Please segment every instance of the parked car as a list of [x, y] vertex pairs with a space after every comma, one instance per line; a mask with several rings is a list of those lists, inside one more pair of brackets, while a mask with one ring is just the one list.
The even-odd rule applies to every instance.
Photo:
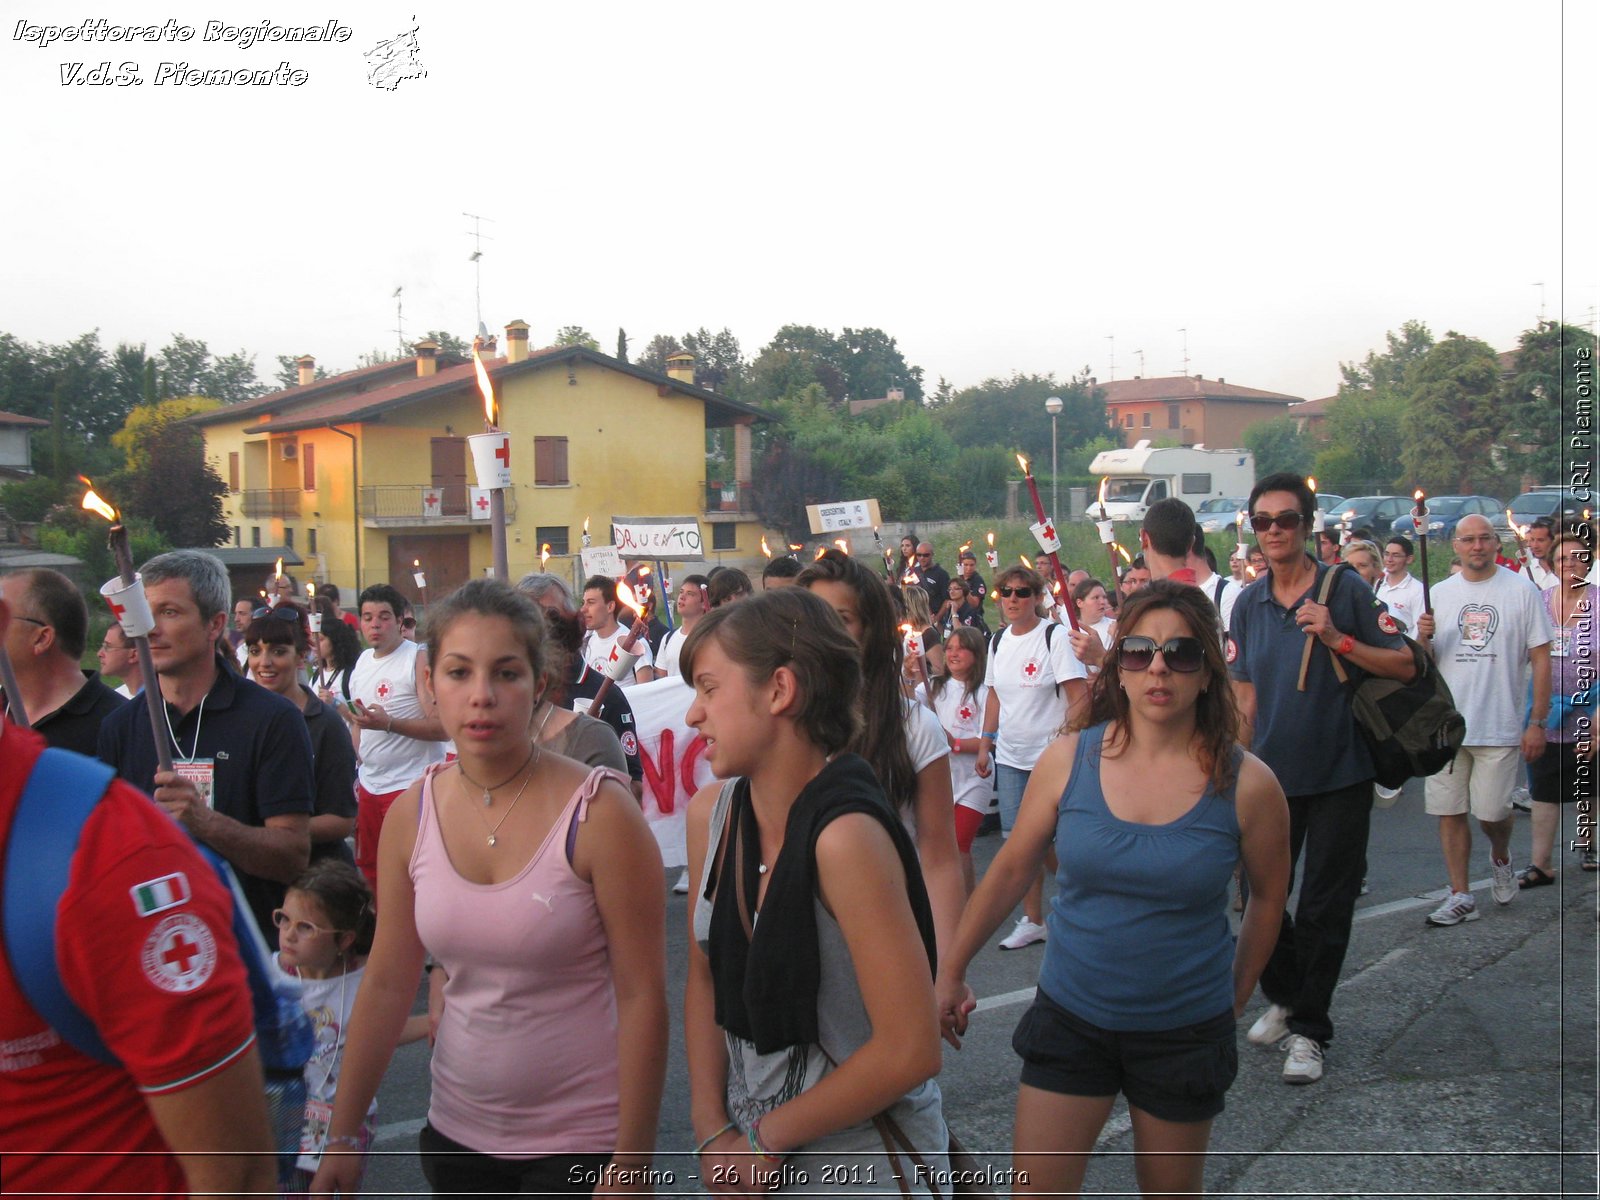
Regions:
[[1334, 513], [1337, 508], [1346, 502], [1345, 497], [1331, 494], [1317, 493], [1315, 497], [1317, 507], [1326, 515]]
[[1196, 515], [1202, 530], [1207, 533], [1220, 532], [1236, 528], [1238, 514], [1246, 509], [1247, 497], [1219, 497], [1203, 501], [1197, 510]]
[[[1433, 540], [1448, 540], [1453, 537], [1455, 527], [1461, 518], [1468, 515], [1483, 515], [1499, 532], [1505, 528], [1504, 505], [1494, 497], [1480, 495], [1430, 496], [1427, 501], [1427, 536]], [[1391, 532], [1413, 538], [1417, 536], [1415, 517], [1408, 511], [1393, 522]], [[1495, 518], [1498, 514], [1500, 519], [1497, 526]]]
[[1581, 520], [1596, 507], [1592, 493], [1564, 487], [1540, 487], [1516, 497], [1508, 506], [1512, 521], [1521, 528], [1542, 517], [1551, 518], [1559, 522]]
[[1375, 534], [1390, 530], [1395, 519], [1408, 511], [1414, 502], [1407, 496], [1374, 496], [1347, 498], [1334, 510], [1326, 512], [1326, 521], [1329, 528], [1343, 532], [1348, 531], [1353, 535], [1365, 530]]

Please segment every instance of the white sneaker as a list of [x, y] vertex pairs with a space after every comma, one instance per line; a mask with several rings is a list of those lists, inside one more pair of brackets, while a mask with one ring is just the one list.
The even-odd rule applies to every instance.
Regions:
[[1507, 905], [1515, 899], [1519, 891], [1516, 875], [1509, 857], [1504, 863], [1492, 862], [1492, 883], [1491, 890], [1494, 900], [1501, 905]]
[[1323, 1073], [1323, 1051], [1321, 1045], [1311, 1038], [1301, 1035], [1290, 1035], [1285, 1047], [1287, 1055], [1282, 1074], [1284, 1082], [1290, 1084], [1307, 1084], [1319, 1081]]
[[1401, 788], [1390, 788], [1374, 784], [1375, 800], [1375, 808], [1386, 809], [1392, 806], [1401, 794]]
[[1292, 1014], [1292, 1008], [1272, 1003], [1247, 1031], [1247, 1041], [1257, 1045], [1274, 1045], [1282, 1041], [1290, 1033], [1286, 1022]]
[[1467, 921], [1478, 920], [1479, 914], [1476, 909], [1475, 898], [1470, 892], [1452, 892], [1442, 905], [1426, 918], [1426, 923], [1435, 926], [1450, 926]]
[[690, 871], [685, 867], [677, 881], [674, 885], [672, 890], [675, 894], [684, 895], [688, 893], [690, 889]]
[[1044, 925], [1036, 923], [1024, 915], [1017, 923], [1012, 933], [998, 944], [1002, 950], [1016, 950], [1046, 940], [1047, 933]]
[[1531, 792], [1526, 786], [1519, 786], [1513, 790], [1509, 801], [1514, 809], [1525, 812], [1531, 812]]

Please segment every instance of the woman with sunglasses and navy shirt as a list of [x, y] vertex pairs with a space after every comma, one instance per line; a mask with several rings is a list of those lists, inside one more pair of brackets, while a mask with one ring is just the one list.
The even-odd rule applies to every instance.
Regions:
[[[1068, 732], [1047, 749], [1032, 773], [1015, 827], [968, 904], [950, 951], [941, 960], [936, 990], [943, 1030], [954, 1038], [964, 1032], [975, 1001], [963, 978], [967, 965], [1033, 880], [1053, 841], [1061, 856], [1038, 995], [1012, 1039], [1023, 1061], [1012, 1166], [1028, 1180], [1018, 1191], [1078, 1195], [1090, 1154], [1118, 1093], [1127, 1096], [1137, 1152], [1136, 1173], [1143, 1194], [1199, 1194], [1211, 1125], [1237, 1070], [1235, 1025], [1273, 948], [1289, 875], [1288, 814], [1282, 790], [1264, 764], [1237, 746], [1238, 717], [1210, 601], [1191, 585], [1157, 580], [1126, 602], [1113, 651]], [[1230, 882], [1237, 862], [1250, 880], [1250, 898], [1236, 941], [1228, 920]]]
[[[996, 580], [1001, 616], [1007, 625], [993, 638], [984, 682], [989, 688], [975, 770], [984, 778], [996, 771], [1002, 837], [1009, 837], [1017, 817], [1029, 774], [1049, 743], [1065, 725], [1069, 712], [1080, 708], [1087, 693], [1086, 670], [1071, 648], [1069, 629], [1045, 618], [1047, 595], [1041, 574], [1029, 568], [1016, 565], [1000, 574]], [[1002, 949], [1015, 950], [1046, 939], [1042, 905], [1043, 876], [1039, 873], [1023, 898], [1023, 914], [1013, 931], [1000, 944]], [[1053, 858], [1045, 865], [1054, 870]]]

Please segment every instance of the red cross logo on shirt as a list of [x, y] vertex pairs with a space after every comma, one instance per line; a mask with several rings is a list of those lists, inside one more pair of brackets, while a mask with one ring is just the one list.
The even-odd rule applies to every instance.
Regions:
[[201, 954], [201, 948], [179, 932], [174, 938], [169, 948], [162, 956], [162, 961], [169, 965], [175, 965], [179, 973], [187, 973], [190, 968], [190, 963]]
[[505, 468], [509, 469], [510, 448], [509, 437], [502, 440], [501, 446], [494, 451], [494, 457], [498, 459]]
[[490, 502], [486, 496], [481, 495], [475, 500], [475, 505], [481, 512], [486, 511], [489, 507]]
[[1029, 661], [1022, 668], [1024, 676], [1031, 680], [1038, 672], [1039, 668], [1035, 662]]
[[108, 605], [115, 618], [120, 622], [126, 610], [124, 606], [119, 604], [115, 601], [108, 598]]
[[380, 701], [387, 699], [391, 693], [391, 689], [387, 681], [383, 681], [377, 686], [375, 694]]
[[963, 705], [958, 714], [961, 720], [966, 721], [970, 720], [974, 714], [970, 705]]

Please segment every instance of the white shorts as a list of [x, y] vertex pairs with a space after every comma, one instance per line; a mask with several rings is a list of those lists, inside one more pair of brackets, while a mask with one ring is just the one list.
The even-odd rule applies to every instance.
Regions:
[[1450, 766], [1425, 780], [1425, 812], [1435, 816], [1472, 814], [1483, 822], [1500, 822], [1512, 816], [1511, 794], [1518, 782], [1522, 759], [1520, 746], [1477, 746], [1463, 745]]

